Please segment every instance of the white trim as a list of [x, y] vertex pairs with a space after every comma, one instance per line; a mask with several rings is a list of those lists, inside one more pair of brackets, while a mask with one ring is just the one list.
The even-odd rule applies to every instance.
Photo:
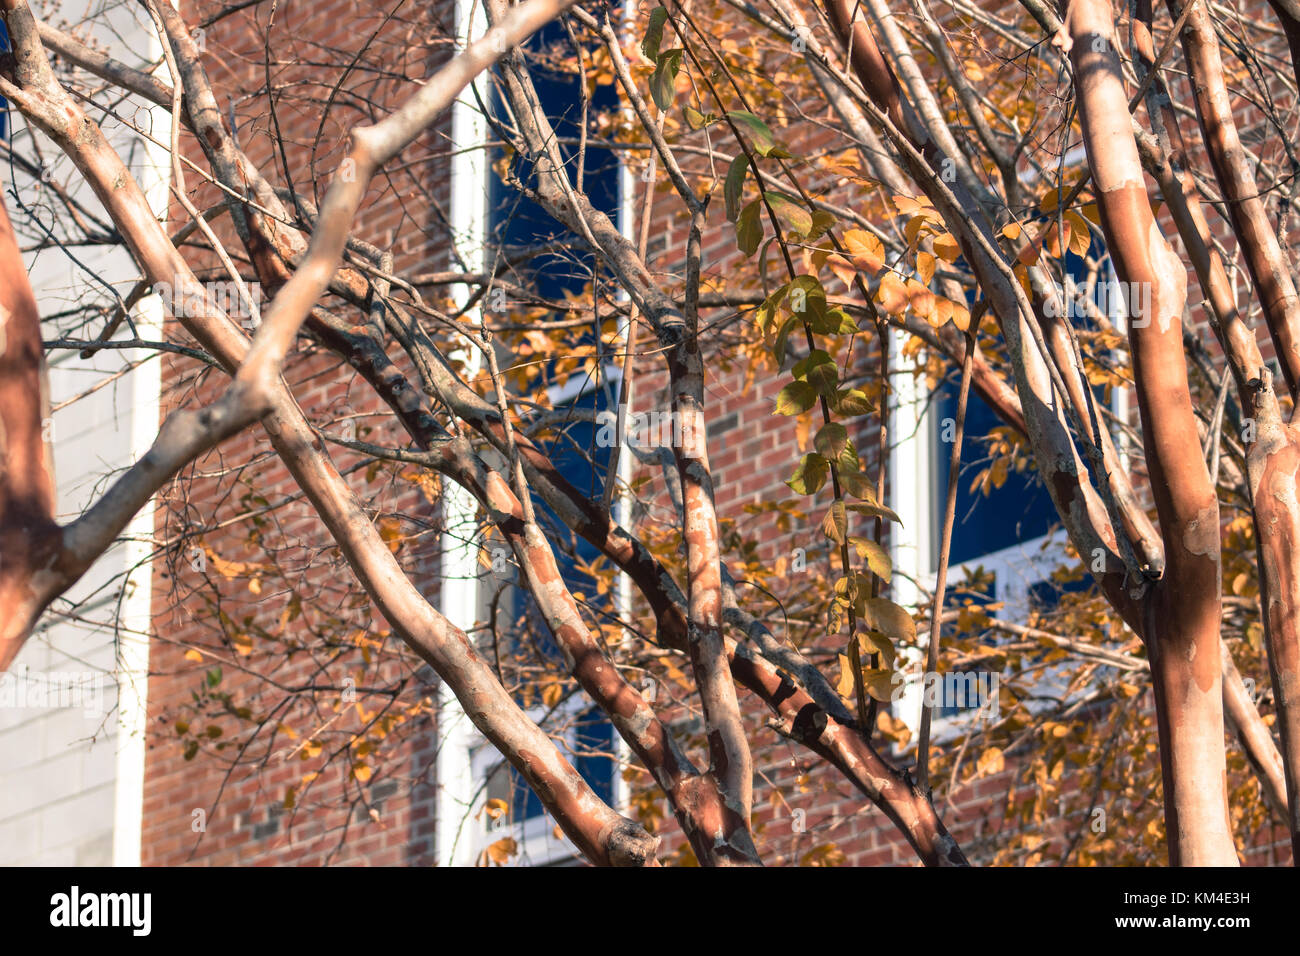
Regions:
[[[114, 784], [113, 866], [139, 867], [142, 853], [144, 787], [146, 766], [149, 665], [151, 640], [156, 498], [151, 496], [125, 529], [122, 553], [125, 568], [117, 641], [118, 713]], [[160, 426], [162, 364], [160, 359], [141, 363], [132, 371], [131, 460], [139, 460], [151, 447]], [[142, 189], [153, 213], [165, 222], [169, 204], [172, 171], [169, 147], [172, 118], [169, 110], [154, 105], [148, 108], [155, 135], [154, 141], [141, 140], [147, 173], [140, 176]], [[135, 320], [142, 338], [162, 340], [165, 316], [161, 299], [150, 294], [138, 304]], [[162, 61], [161, 41], [153, 30], [146, 31], [150, 60]]]
[[573, 401], [589, 393], [621, 379], [622, 369], [614, 363], [607, 363], [601, 366], [601, 376], [599, 380], [588, 372], [571, 374], [563, 385], [552, 385], [547, 387], [547, 397], [552, 405], [556, 406]]
[[[473, 865], [476, 845], [463, 824], [473, 827], [472, 814], [482, 799], [471, 768], [472, 746], [480, 735], [445, 682], [438, 683], [437, 751], [435, 761], [435, 851], [437, 863], [442, 866]], [[453, 239], [469, 270], [481, 269], [484, 257], [487, 170], [485, 153], [478, 147], [486, 141], [486, 123], [468, 89], [453, 106], [450, 215]], [[469, 631], [477, 620], [480, 602], [478, 575], [477, 508], [472, 495], [454, 482], [444, 482], [443, 507], [444, 532], [440, 579], [442, 612], [454, 626]], [[465, 48], [473, 36], [482, 36], [488, 28], [482, 6], [473, 0], [457, 0], [455, 12], [459, 47]], [[478, 367], [479, 354], [470, 348], [459, 356], [470, 368]], [[487, 91], [481, 74], [472, 85], [486, 99]], [[453, 291], [464, 302], [469, 290], [462, 286]]]
[[[636, 178], [628, 164], [619, 158], [619, 231], [624, 238], [635, 245], [638, 226], [636, 215]], [[620, 452], [617, 473], [619, 488], [614, 505], [614, 519], [620, 527], [627, 528], [633, 513], [633, 497], [629, 491], [635, 470], [634, 455]], [[612, 789], [614, 809], [626, 814], [631, 798], [630, 783], [624, 779], [623, 770], [632, 763], [631, 749], [617, 731], [613, 736], [616, 771]], [[622, 619], [630, 619], [634, 600], [633, 582], [628, 574], [620, 572], [617, 578], [615, 594], [615, 611]], [[632, 4], [624, 4], [621, 28], [624, 39], [634, 36], [638, 12]], [[625, 349], [630, 348], [633, 330], [630, 311], [620, 326]], [[634, 374], [629, 385], [629, 415], [634, 410], [637, 398]], [[616, 373], [621, 395], [622, 367], [620, 362]], [[618, 285], [619, 296], [625, 302], [629, 300], [626, 291]], [[625, 103], [624, 112], [632, 114], [631, 106]], [[628, 641], [633, 636], [625, 634], [623, 640]]]
[[[890, 555], [892, 562], [891, 596], [894, 602], [908, 608], [917, 606], [923, 598], [920, 586], [926, 571], [932, 567], [932, 472], [930, 430], [926, 413], [928, 402], [927, 388], [902, 362], [902, 349], [910, 336], [899, 330], [889, 330], [891, 386], [896, 402], [889, 412], [889, 433], [895, 437], [889, 450], [888, 477], [891, 505], [902, 521], [890, 527]], [[920, 683], [908, 680], [895, 703], [894, 714], [915, 731], [918, 726], [921, 703]], [[901, 649], [897, 666], [904, 670], [919, 668], [924, 658], [924, 648], [918, 643], [918, 647]]]
[[[155, 500], [152, 496], [129, 524], [124, 535], [123, 558], [125, 569], [117, 642], [118, 711], [114, 790], [113, 866], [140, 866], [143, 835], [143, 815], [150, 643], [152, 628], [152, 594]], [[160, 411], [161, 362], [143, 362], [132, 374], [132, 407], [131, 433], [132, 459], [137, 460], [147, 452], [157, 434]], [[135, 321], [143, 337], [161, 339], [163, 324], [162, 301], [152, 295], [141, 301]]]

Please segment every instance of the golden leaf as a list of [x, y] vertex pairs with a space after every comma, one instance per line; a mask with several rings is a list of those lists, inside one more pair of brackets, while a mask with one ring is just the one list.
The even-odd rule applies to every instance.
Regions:
[[497, 865], [503, 865], [518, 853], [518, 845], [516, 840], [510, 837], [505, 837], [489, 845], [484, 851], [484, 856], [488, 862]]
[[883, 275], [878, 286], [875, 297], [882, 310], [892, 315], [901, 315], [907, 308], [909, 299], [904, 284], [894, 272], [890, 271]]
[[981, 776], [986, 776], [996, 774], [1002, 771], [1005, 765], [1003, 752], [999, 748], [991, 747], [982, 753], [977, 762], [977, 770]]

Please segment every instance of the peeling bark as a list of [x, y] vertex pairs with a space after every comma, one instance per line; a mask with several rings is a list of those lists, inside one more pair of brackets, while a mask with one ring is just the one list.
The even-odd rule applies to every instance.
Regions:
[[1109, 252], [1122, 282], [1139, 283], [1147, 307], [1129, 316], [1134, 373], [1148, 466], [1166, 552], [1165, 574], [1143, 599], [1143, 636], [1151, 663], [1160, 738], [1167, 834], [1174, 865], [1236, 865], [1238, 861], [1228, 822], [1220, 652], [1221, 586], [1218, 502], [1201, 449], [1188, 383], [1181, 324], [1186, 284], [1185, 268], [1165, 239], [1153, 217], [1134, 140], [1115, 42], [1113, 12], [1109, 0], [1068, 0], [1060, 42], [1071, 56], [1085, 144]]

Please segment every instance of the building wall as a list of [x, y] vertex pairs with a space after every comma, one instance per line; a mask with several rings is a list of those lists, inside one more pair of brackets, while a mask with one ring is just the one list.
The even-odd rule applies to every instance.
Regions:
[[[216, 629], [193, 614], [214, 584], [232, 619], [274, 620], [295, 588], [332, 610], [355, 612], [370, 634], [384, 627], [364, 604], [348, 608], [350, 578], [303, 505], [286, 508], [276, 533], [288, 535], [292, 551], [314, 555], [288, 580], [250, 596], [247, 573], [222, 581], [192, 563], [194, 547], [235, 563], [261, 560], [244, 527], [216, 530], [242, 495], [255, 493], [272, 502], [293, 493], [293, 484], [259, 437], [245, 435], [201, 463], [192, 482], [165, 495], [157, 527], [172, 551], [158, 566], [154, 621], [156, 630], [150, 691], [150, 745], [145, 800], [145, 862], [157, 864], [196, 863], [425, 864], [445, 854], [455, 801], [438, 803], [437, 786], [464, 768], [464, 751], [441, 751], [441, 768], [435, 767], [436, 734], [432, 713], [422, 714], [389, 758], [395, 772], [364, 787], [349, 779], [336, 780], [306, 803], [286, 807], [285, 792], [301, 778], [299, 738], [282, 738], [237, 766], [207, 741], [190, 761], [182, 755], [196, 728], [178, 731], [171, 720], [216, 662], [225, 669], [221, 686], [269, 707], [282, 691], [256, 691], [264, 682], [239, 676], [240, 666], [269, 666], [270, 657], [242, 657], [230, 632]], [[893, 825], [834, 772], [774, 735], [763, 732], [754, 753], [758, 774], [755, 820], [761, 847], [772, 851], [771, 862], [808, 863], [807, 851], [830, 838], [843, 846], [848, 864], [911, 864], [915, 857]], [[708, 339], [710, 448], [720, 516], [746, 530], [770, 519], [748, 513], [746, 506], [789, 497], [785, 484], [803, 446], [794, 421], [771, 416], [773, 381], [762, 376], [751, 382], [752, 367], [720, 330]], [[1018, 829], [1006, 807], [1033, 790], [1016, 782], [1016, 765], [1009, 761], [1006, 771], [949, 792], [940, 812], [956, 838], [978, 862]], [[217, 90], [262, 85], [262, 48], [253, 13], [233, 15], [207, 29], [208, 64]], [[303, 61], [354, 49], [364, 36], [352, 5], [318, 5], [307, 18], [298, 4], [281, 8]], [[371, 400], [330, 378], [329, 361], [295, 361], [289, 375], [303, 408], [314, 421], [336, 425], [342, 414], [368, 412]], [[667, 198], [656, 206], [652, 266], [673, 273], [684, 256], [687, 225]], [[308, 101], [283, 108], [278, 120], [288, 130], [295, 172], [313, 169], [307, 149], [317, 123]], [[385, 195], [360, 218], [364, 238], [380, 243], [391, 228], [419, 237], [421, 226]], [[266, 138], [271, 118], [264, 102], [237, 102], [241, 141], [258, 162], [273, 163]], [[718, 276], [733, 274], [739, 261], [731, 232], [715, 206], [704, 245], [708, 273]], [[789, 561], [796, 547], [816, 549], [821, 538], [805, 528], [782, 532], [762, 529], [758, 555], [765, 562]], [[179, 402], [212, 395], [220, 376], [194, 381], [192, 365], [167, 362], [168, 399]], [[636, 410], [665, 409], [665, 381], [656, 361], [638, 368]], [[437, 597], [442, 608], [459, 605], [463, 624], [473, 623], [478, 605], [459, 578], [454, 593]], [[867, 416], [854, 436], [871, 472], [878, 431], [874, 417]], [[317, 662], [308, 656], [273, 674], [279, 685], [291, 685], [313, 675]], [[371, 502], [380, 513], [401, 510], [415, 500], [388, 488]], [[406, 556], [433, 590], [438, 550]], [[1250, 862], [1279, 862], [1285, 852], [1268, 839]], [[404, 253], [437, 262], [446, 252], [417, 242]], [[673, 856], [682, 843], [670, 820], [663, 827], [666, 855]], [[920, 480], [920, 469], [890, 476], [901, 492]], [[340, 130], [331, 128], [319, 155], [337, 157]], [[746, 719], [760, 725], [767, 715], [748, 699]], [[409, 696], [434, 695], [432, 683], [413, 683]], [[454, 208], [436, 171], [432, 190]], [[794, 830], [795, 810], [804, 810], [807, 826]], [[202, 648], [201, 660], [186, 659], [186, 646]], [[202, 19], [209, 5], [196, 4], [191, 19]], [[203, 811], [204, 831], [194, 829], [195, 811]], [[792, 573], [785, 588], [797, 594], [799, 580]], [[304, 74], [285, 73], [277, 80], [299, 82]], [[873, 368], [870, 353], [860, 357], [863, 370]], [[790, 796], [769, 800], [777, 788]], [[357, 476], [353, 487], [371, 490]]]
[[[155, 566], [154, 651], [150, 682], [149, 745], [144, 803], [144, 861], [148, 864], [427, 865], [434, 855], [434, 685], [367, 600], [312, 509], [303, 502], [284, 503], [298, 488], [260, 430], [254, 427], [199, 461], [160, 494], [157, 529], [166, 551]], [[273, 77], [280, 94], [273, 116], [266, 96], [248, 96], [233, 103], [239, 144], [279, 184], [284, 176], [272, 130], [283, 132], [295, 189], [316, 204], [344, 155], [348, 129], [393, 106], [396, 91], [410, 88], [396, 76], [425, 77], [447, 53], [438, 7], [413, 8], [394, 18], [388, 5], [290, 2], [277, 9]], [[394, 252], [397, 271], [446, 269], [447, 249], [432, 242], [453, 204], [444, 159], [378, 179], [356, 222], [355, 236]], [[384, 413], [372, 391], [334, 357], [294, 352], [285, 375], [307, 419], [328, 433], [394, 446], [405, 442], [366, 416]], [[249, 9], [216, 21], [203, 31], [204, 63], [219, 97], [264, 85], [266, 9]], [[315, 733], [331, 749], [368, 724], [341, 692], [316, 710], [312, 695], [295, 689], [326, 681], [355, 681], [357, 710], [381, 716], [403, 709], [403, 723], [383, 740], [385, 771], [366, 779], [347, 771], [303, 782], [320, 762], [312, 753]], [[327, 444], [327, 453], [380, 525], [400, 513], [433, 524], [438, 514], [416, 485], [356, 471], [357, 457]], [[213, 400], [227, 379], [186, 360], [164, 361], [164, 403], [169, 407]], [[438, 533], [405, 526], [398, 556], [406, 571], [437, 601]], [[255, 735], [251, 723], [214, 703], [210, 693], [223, 694], [269, 724]], [[252, 282], [242, 245], [224, 219], [215, 227]], [[203, 2], [183, 6], [188, 23], [201, 23], [224, 5]], [[213, 189], [194, 183], [194, 204], [203, 209], [221, 198]], [[237, 520], [236, 514], [270, 508], [265, 540], [256, 521]], [[366, 693], [365, 688], [400, 682], [404, 691], [395, 699]], [[204, 279], [225, 280], [218, 267], [199, 254]], [[422, 145], [435, 151], [447, 138], [445, 122]], [[328, 123], [318, 129], [322, 105], [337, 93]], [[202, 163], [196, 144], [187, 135], [181, 149]], [[300, 610], [290, 623], [280, 619], [295, 599]], [[369, 640], [384, 663], [369, 667]], [[254, 735], [250, 749], [233, 743]], [[220, 683], [207, 682], [220, 667]]]
[[[133, 865], [139, 862], [140, 789], [143, 775], [143, 719], [151, 577], [146, 563], [152, 551], [152, 510], [147, 508], [76, 586], [49, 610], [5, 678], [26, 684], [66, 681], [75, 688], [49, 707], [29, 695], [0, 708], [0, 864], [79, 865]], [[103, 351], [84, 361], [74, 349], [49, 351], [54, 457], [60, 521], [75, 517], [104, 490], [106, 476], [134, 462], [148, 447], [157, 429], [158, 360], [130, 369], [147, 352]], [[76, 247], [77, 264], [59, 249], [47, 249], [26, 257], [47, 337], [94, 338], [98, 325], [85, 330], [51, 316], [78, 303], [106, 297], [99, 280], [108, 279], [122, 297], [134, 286], [134, 267], [126, 252]], [[115, 9], [97, 21], [96, 36], [116, 57], [140, 66], [159, 53], [156, 41], [129, 11]], [[162, 208], [166, 157], [121, 125], [107, 121], [104, 129], [158, 208]], [[95, 211], [99, 206], [77, 171], [39, 134], [50, 177]], [[48, 189], [21, 173], [13, 182], [23, 202], [49, 222]], [[160, 315], [156, 302], [145, 300], [134, 319], [144, 338], [158, 331]], [[24, 213], [5, 197], [24, 247], [39, 236]], [[154, 110], [152, 132], [165, 140], [168, 117]], [[150, 112], [128, 101], [123, 112], [144, 121]], [[13, 139], [22, 153], [29, 133], [19, 122]], [[37, 15], [58, 16], [58, 5], [47, 3]], [[2, 171], [8, 187], [8, 163]]]

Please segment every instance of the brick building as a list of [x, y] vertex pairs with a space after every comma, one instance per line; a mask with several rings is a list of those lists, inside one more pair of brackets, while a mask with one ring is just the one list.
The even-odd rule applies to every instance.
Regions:
[[[574, 854], [425, 668], [405, 654], [370, 606], [259, 429], [252, 429], [197, 463], [158, 500], [139, 852], [141, 864], [459, 865], [473, 863], [505, 836], [515, 841], [512, 863], [564, 865]], [[205, 52], [204, 63], [241, 147], [278, 182], [290, 181], [307, 216], [337, 169], [348, 124], [371, 121], [407, 83], [432, 73], [470, 13], [447, 5], [396, 15], [386, 7], [335, 2], [281, 4], [272, 25], [260, 4], [220, 15], [226, 5], [204, 1], [180, 7]], [[462, 291], [436, 278], [453, 268], [479, 269], [498, 241], [522, 247], [543, 239], [503, 191], [487, 155], [458, 148], [489, 136], [479, 113], [466, 105], [422, 141], [417, 163], [401, 163], [374, 188], [358, 221], [355, 238], [393, 256], [392, 272], [427, 276], [424, 295], [454, 298]], [[795, 420], [772, 416], [772, 389], [740, 355], [723, 329], [710, 339], [710, 452], [720, 517], [754, 537], [753, 561], [781, 568], [787, 592], [798, 593], [793, 558], [819, 560], [807, 529], [782, 529], [759, 507], [790, 498], [786, 480], [808, 441]], [[375, 469], [344, 446], [331, 446], [330, 456], [367, 505], [418, 585], [454, 623], [483, 636], [505, 590], [482, 558], [490, 550], [471, 504], [415, 469]], [[916, 857], [891, 822], [827, 767], [772, 732], [756, 745], [755, 833], [771, 863], [912, 864]], [[951, 386], [932, 389], [900, 369], [904, 336], [889, 339], [894, 399], [888, 419], [888, 504], [904, 518], [887, 539], [895, 571], [894, 600], [915, 604], [933, 582], [947, 455], [941, 432], [952, 403]], [[990, 576], [984, 593], [1009, 619], [1023, 620], [1066, 553], [1046, 492], [1030, 478], [1013, 474], [998, 493], [985, 498], [960, 488], [953, 578], [979, 567]], [[307, 417], [326, 434], [396, 446], [402, 438], [382, 425], [380, 402], [358, 377], [326, 349], [303, 347], [285, 375]], [[989, 860], [1002, 840], [1033, 827], [1011, 818], [1014, 798], [1032, 790], [1013, 757], [1003, 769], [943, 793], [943, 820], [974, 862]], [[637, 776], [621, 770], [628, 757], [604, 724], [576, 705], [565, 734], [597, 791], [624, 808], [636, 802]], [[630, 236], [641, 191], [636, 160], [592, 172], [603, 206]], [[163, 409], [216, 395], [223, 375], [171, 355], [162, 364]], [[654, 205], [650, 266], [673, 275], [685, 256], [686, 225], [667, 193]], [[715, 211], [703, 246], [707, 274], [726, 277], [742, 264], [731, 227]], [[652, 413], [664, 407], [665, 380], [654, 359], [637, 361], [632, 409]], [[597, 380], [575, 374], [549, 394], [556, 406], [610, 408]], [[877, 458], [879, 418], [867, 416], [852, 437], [871, 472]], [[1281, 832], [1262, 838], [1248, 862], [1281, 863], [1290, 858]], [[552, 300], [575, 291], [558, 257], [540, 275]], [[221, 195], [189, 170], [190, 198], [199, 209], [215, 208]], [[653, 462], [624, 455], [619, 464], [627, 481], [653, 475]], [[914, 729], [920, 687], [908, 689], [895, 714]], [[663, 824], [665, 859], [684, 858], [670, 814]], [[970, 428], [976, 435], [997, 424], [990, 410], [976, 402]], [[956, 707], [939, 722], [939, 739], [958, 730], [965, 711]], [[243, 249], [227, 219], [213, 219], [230, 250]], [[671, 495], [650, 485], [646, 507], [670, 509]], [[609, 597], [622, 610], [637, 611], [625, 583]], [[569, 439], [592, 449], [594, 429], [577, 426]], [[1121, 388], [1110, 406], [1119, 420], [1130, 415]], [[574, 482], [582, 481], [581, 462], [560, 455]], [[879, 352], [856, 359], [864, 376], [875, 370]], [[844, 850], [842, 861], [818, 849], [828, 839]], [[745, 717], [760, 724], [766, 717], [751, 699]], [[508, 806], [496, 819], [484, 809], [498, 798]], [[691, 716], [683, 711], [674, 727], [690, 735]], [[214, 262], [204, 278], [220, 284], [224, 273]], [[185, 137], [186, 151], [202, 166], [198, 144]], [[547, 95], [573, 95], [560, 81]], [[624, 504], [622, 521], [639, 517]], [[173, 205], [175, 226], [187, 216]]]
[[[368, 781], [355, 773], [286, 800], [303, 775], [287, 753], [301, 758], [306, 735], [277, 739], [259, 760], [232, 768], [194, 723], [179, 731], [174, 709], [200, 684], [200, 694], [255, 686], [225, 666], [218, 685], [210, 686], [211, 660], [188, 660], [182, 646], [213, 648], [212, 658], [257, 661], [259, 651], [240, 645], [239, 614], [222, 607], [230, 626], [185, 619], [210, 584], [257, 628], [257, 614], [286, 599], [329, 609], [331, 619], [365, 628], [368, 609], [348, 588], [348, 575], [300, 506], [275, 507], [278, 534], [288, 533], [302, 591], [286, 576], [251, 595], [237, 593], [265, 558], [259, 534], [211, 512], [210, 502], [268, 508], [293, 495], [293, 485], [256, 437], [244, 436], [195, 469], [217, 477], [189, 483], [159, 511], [164, 540], [186, 542], [159, 571], [150, 691], [151, 735], [144, 804], [143, 862], [265, 863], [470, 864], [506, 835], [514, 841], [513, 863], [562, 864], [574, 858], [532, 795], [502, 770], [499, 758], [422, 670], [409, 673], [402, 692], [425, 702], [399, 728], [380, 777]], [[383, 248], [398, 235], [395, 260], [410, 269], [432, 273], [453, 267], [439, 230], [449, 225], [463, 263], [481, 262], [496, 241], [523, 247], [547, 234], [503, 189], [482, 155], [456, 151], [486, 134], [477, 111], [461, 108], [437, 135], [421, 172], [381, 190], [360, 218], [359, 238]], [[794, 420], [773, 417], [770, 391], [723, 333], [710, 341], [710, 451], [720, 517], [737, 528], [756, 527], [754, 560], [778, 566], [799, 551], [816, 551], [805, 528], [780, 531], [754, 507], [790, 498], [786, 481], [806, 442]], [[908, 864], [916, 858], [894, 826], [832, 771], [773, 734], [756, 746], [755, 830], [764, 854], [777, 863]], [[898, 602], [919, 602], [934, 579], [948, 449], [940, 433], [955, 404], [951, 384], [934, 391], [900, 368], [904, 336], [889, 340], [894, 398], [889, 424], [889, 503], [905, 520], [888, 531]], [[997, 494], [980, 496], [961, 483], [951, 581], [980, 568], [986, 599], [1017, 622], [1051, 594], [1050, 574], [1066, 560], [1065, 541], [1046, 491], [1031, 478], [1013, 473]], [[424, 501], [415, 483], [387, 485], [371, 503], [378, 514], [426, 514], [427, 529], [402, 545], [406, 559], [452, 621], [481, 633], [502, 586], [483, 568], [481, 529], [471, 507], [455, 495]], [[336, 18], [288, 5], [280, 15], [302, 66], [277, 61], [276, 85], [311, 103], [348, 84], [314, 64], [408, 41], [414, 27], [371, 13], [376, 32], [355, 30], [355, 13]], [[1011, 757], [1003, 770], [942, 792], [944, 821], [975, 862], [986, 860], [1012, 835], [1038, 830], [1063, 838], [1071, 822], [1041, 825], [1015, 819], [1014, 804], [1036, 789]], [[319, 133], [312, 106], [285, 105], [274, 117], [264, 96], [232, 103], [241, 142], [255, 160], [274, 165], [272, 124], [289, 144], [289, 169], [327, 170], [344, 128]], [[210, 69], [217, 89], [263, 86], [265, 19], [237, 14], [204, 27]], [[290, 377], [304, 410], [328, 423], [363, 422], [376, 401], [356, 381], [329, 374], [338, 362], [318, 353], [293, 364]], [[635, 800], [635, 774], [616, 772], [627, 756], [606, 725], [581, 712], [561, 735], [573, 747], [584, 734], [592, 756], [579, 767], [616, 804]], [[687, 223], [667, 192], [654, 205], [649, 264], [670, 276], [685, 257]], [[611, 181], [608, 167], [590, 175], [588, 190], [629, 231], [643, 168], [634, 158]], [[715, 215], [703, 243], [706, 274], [723, 278], [743, 263], [730, 226]], [[657, 362], [634, 363], [633, 413], [664, 409], [666, 381]], [[552, 403], [610, 407], [595, 378], [576, 375], [549, 391]], [[305, 652], [276, 671], [276, 688], [324, 672], [321, 657]], [[1262, 835], [1248, 861], [1274, 864], [1289, 858], [1283, 832]], [[564, 282], [565, 263], [553, 261], [533, 277], [553, 299], [578, 288]], [[869, 415], [852, 437], [872, 471], [878, 445], [877, 418]], [[163, 391], [174, 395], [195, 387], [191, 368], [175, 363]], [[915, 731], [920, 687], [909, 687], [894, 712]], [[970, 709], [946, 709], [937, 724], [938, 740], [958, 732]], [[999, 423], [990, 408], [975, 400], [969, 433], [979, 435]], [[665, 860], [683, 858], [670, 814], [663, 824]], [[653, 477], [653, 461], [621, 462], [626, 478]], [[403, 189], [428, 201], [428, 223], [413, 217]], [[542, 81], [542, 94], [561, 104], [575, 89]], [[1125, 390], [1115, 389], [1110, 408], [1120, 420], [1130, 416]], [[393, 88], [377, 77], [364, 98], [380, 104]], [[592, 431], [577, 425], [568, 439], [593, 450]], [[641, 507], [671, 508], [670, 495], [649, 493]], [[448, 35], [454, 14], [447, 9], [432, 27]], [[508, 807], [495, 821], [483, 808], [495, 798]], [[877, 368], [878, 352], [858, 359], [866, 376]], [[825, 858], [824, 840], [833, 840], [847, 855]], [[974, 447], [965, 457], [967, 476], [984, 454]], [[745, 704], [747, 719], [766, 719], [753, 700]], [[692, 719], [684, 713], [674, 726], [689, 736]], [[313, 711], [310, 722], [327, 727], [331, 714]], [[295, 187], [309, 193], [312, 178], [295, 176]], [[203, 23], [207, 8], [200, 4], [188, 16]], [[435, 43], [425, 52], [432, 64], [441, 54]], [[194, 832], [199, 810], [206, 830]]]

